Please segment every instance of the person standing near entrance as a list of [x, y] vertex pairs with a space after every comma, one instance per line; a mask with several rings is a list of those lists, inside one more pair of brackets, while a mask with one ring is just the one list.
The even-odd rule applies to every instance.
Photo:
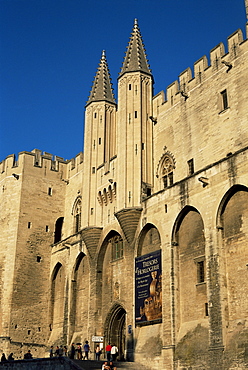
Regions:
[[106, 356], [108, 361], [112, 360], [111, 359], [111, 349], [112, 347], [109, 342], [105, 349], [106, 351]]
[[89, 350], [90, 352], [90, 347], [87, 340], [86, 342], [85, 340], [84, 351], [84, 355], [85, 353], [84, 358], [86, 360], [88, 360]]
[[100, 359], [101, 351], [99, 344], [98, 343], [95, 349], [95, 356], [97, 361], [101, 360]]
[[72, 343], [70, 353], [70, 357], [69, 355], [70, 359], [74, 359], [75, 355], [75, 348], [74, 343]]
[[111, 349], [111, 353], [112, 361], [116, 361], [116, 358], [118, 354], [118, 349], [116, 345], [114, 343]]

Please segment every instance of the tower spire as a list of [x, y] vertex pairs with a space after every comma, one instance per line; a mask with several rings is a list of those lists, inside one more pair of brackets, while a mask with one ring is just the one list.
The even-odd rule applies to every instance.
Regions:
[[99, 65], [95, 76], [92, 88], [90, 94], [89, 98], [86, 104], [87, 105], [92, 102], [99, 101], [108, 101], [108, 102], [116, 104], [113, 92], [112, 84], [108, 66], [105, 53], [105, 50], [103, 50]]
[[135, 19], [133, 28], [128, 46], [122, 67], [119, 77], [123, 75], [124, 73], [129, 72], [141, 71], [150, 75], [152, 74], [148, 62], [141, 34], [139, 28], [137, 19]]

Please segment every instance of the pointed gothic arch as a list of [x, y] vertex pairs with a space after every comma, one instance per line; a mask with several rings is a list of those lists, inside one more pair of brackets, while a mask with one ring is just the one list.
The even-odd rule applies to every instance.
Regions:
[[88, 320], [88, 311], [89, 289], [90, 284], [89, 281], [89, 265], [87, 256], [81, 251], [76, 258], [72, 273], [71, 297], [70, 304], [70, 340], [72, 339], [73, 333], [82, 333], [87, 326]]
[[248, 192], [248, 187], [247, 187], [243, 185], [235, 184], [237, 185], [233, 185], [224, 195], [219, 205], [217, 213], [216, 222], [217, 228], [222, 228], [223, 218], [223, 214], [228, 203], [231, 198], [235, 193], [243, 191], [244, 192]]
[[248, 250], [247, 246], [248, 240], [248, 188], [242, 185], [236, 184], [229, 189], [223, 197], [220, 203], [217, 214], [217, 226], [222, 255], [224, 272], [226, 279], [226, 302], [225, 306], [226, 318], [229, 327], [227, 337], [230, 344], [235, 341], [234, 335], [235, 331], [239, 331], [239, 335], [243, 335], [238, 327], [237, 322], [241, 322], [247, 315], [247, 306], [244, 298], [247, 294], [248, 287], [247, 272]]
[[81, 227], [81, 221], [82, 203], [82, 198], [80, 194], [75, 200], [73, 205], [71, 214], [73, 215], [73, 233], [78, 233]]
[[111, 308], [108, 313], [105, 320], [104, 329], [105, 345], [109, 343], [117, 345], [118, 351], [118, 359], [123, 361], [125, 357], [126, 347], [126, 311], [124, 307], [120, 304], [115, 303]]
[[172, 278], [172, 292], [173, 305], [179, 309], [173, 313], [173, 325], [177, 336], [185, 330], [187, 331], [187, 325], [192, 321], [196, 325], [204, 320], [208, 320], [208, 313], [207, 280], [207, 276], [205, 256], [205, 240], [204, 225], [202, 217], [198, 210], [191, 206], [186, 206], [180, 212], [174, 224], [172, 232], [172, 248], [171, 253], [173, 273]]
[[161, 248], [161, 239], [160, 234], [156, 226], [150, 223], [147, 223], [144, 227], [140, 233], [138, 241], [137, 256], [140, 256], [157, 250]]
[[169, 186], [173, 185], [174, 180], [174, 176], [175, 162], [174, 156], [168, 151], [166, 151], [166, 147], [164, 147], [164, 153], [161, 157], [157, 166], [156, 177], [159, 179], [160, 183], [160, 187], [161, 189], [166, 188]]
[[51, 277], [51, 301], [50, 308], [51, 306], [50, 315], [51, 316], [50, 323], [51, 321], [50, 327], [52, 330], [56, 330], [63, 329], [64, 315], [65, 292], [65, 273], [63, 265], [58, 261], [53, 270]]

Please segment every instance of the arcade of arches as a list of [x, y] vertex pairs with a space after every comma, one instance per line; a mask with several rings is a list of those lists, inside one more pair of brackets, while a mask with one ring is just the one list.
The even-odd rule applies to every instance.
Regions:
[[[208, 344], [211, 339], [209, 332], [212, 327], [218, 334], [220, 343], [224, 344], [221, 328], [224, 322], [228, 322], [228, 326], [225, 345], [232, 351], [233, 345], [241, 331], [245, 335], [245, 328], [237, 328], [236, 321], [248, 313], [245, 298], [248, 286], [245, 276], [246, 265], [243, 258], [248, 255], [246, 244], [248, 232], [248, 192], [245, 187], [236, 186], [229, 191], [220, 203], [217, 218], [218, 252], [222, 262], [214, 263], [206, 244], [205, 228], [203, 218], [197, 209], [187, 206], [180, 213], [175, 221], [172, 233], [171, 266], [173, 267], [171, 279], [173, 292], [172, 301], [174, 307], [172, 323], [176, 342], [175, 358], [182, 362], [188, 360], [190, 348], [197, 347], [198, 357], [191, 357], [196, 364], [199, 358], [208, 358]], [[151, 349], [150, 355], [155, 357], [161, 354], [163, 345], [162, 323], [150, 326], [136, 327], [134, 338], [133, 311], [134, 300], [133, 273], [134, 249], [129, 246], [122, 234], [112, 230], [106, 237], [97, 255], [96, 265], [93, 269], [87, 253], [80, 252], [75, 262], [71, 282], [70, 294], [66, 291], [67, 283], [65, 268], [62, 263], [57, 263], [52, 274], [51, 293], [51, 342], [55, 338], [62, 338], [69, 334], [69, 338], [75, 342], [88, 339], [87, 334], [90, 330], [89, 326], [91, 315], [95, 317], [96, 326], [94, 334], [104, 336], [104, 343], [115, 343], [119, 349], [119, 359], [139, 357], [150, 342], [145, 334], [149, 327], [155, 350]], [[137, 256], [142, 256], [161, 249], [161, 236], [159, 231], [153, 224], [147, 224], [142, 230], [137, 241]], [[164, 321], [168, 320], [168, 311], [163, 309]], [[221, 309], [220, 294], [222, 294], [225, 303]], [[222, 290], [213, 286], [218, 280]], [[213, 303], [218, 307], [217, 313], [213, 313]], [[93, 274], [96, 274], [95, 285], [91, 283]], [[217, 317], [219, 321], [211, 320], [211, 313]], [[171, 302], [165, 302], [167, 292], [163, 301], [167, 306]], [[89, 311], [95, 306], [93, 314]], [[225, 315], [220, 314], [223, 308]], [[65, 318], [68, 314], [68, 325]], [[187, 337], [186, 332], [192, 333]], [[69, 327], [67, 334], [65, 327]], [[239, 305], [235, 304], [238, 298]], [[69, 298], [66, 304], [67, 294]]]

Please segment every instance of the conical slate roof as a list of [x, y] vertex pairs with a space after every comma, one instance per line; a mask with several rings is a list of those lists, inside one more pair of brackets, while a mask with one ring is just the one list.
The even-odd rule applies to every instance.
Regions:
[[108, 101], [108, 102], [116, 104], [113, 92], [112, 84], [105, 53], [103, 50], [101, 59], [95, 77], [89, 98], [86, 104], [87, 105], [92, 102], [99, 101]]
[[148, 62], [141, 34], [138, 26], [138, 22], [135, 18], [134, 24], [129, 43], [127, 49], [123, 64], [119, 77], [123, 75], [124, 73], [128, 72], [132, 72], [139, 71], [144, 72], [150, 75], [152, 74]]

